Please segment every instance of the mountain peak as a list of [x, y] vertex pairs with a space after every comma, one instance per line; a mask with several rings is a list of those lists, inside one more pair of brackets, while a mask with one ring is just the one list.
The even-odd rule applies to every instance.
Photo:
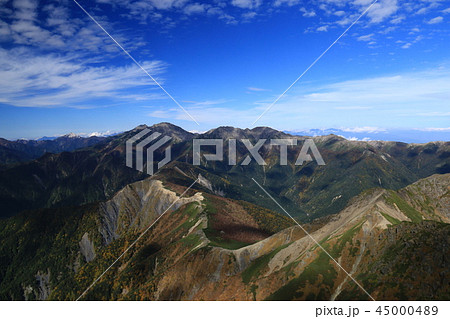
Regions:
[[80, 138], [80, 136], [72, 132], [70, 133], [62, 136], [60, 137], [71, 138]]
[[191, 133], [178, 126], [175, 125], [167, 122], [163, 122], [161, 123], [155, 124], [148, 129], [156, 131], [165, 135], [167, 135], [179, 140], [185, 140], [193, 138], [194, 134]]
[[281, 131], [274, 129], [270, 127], [260, 126], [261, 127], [256, 127], [252, 129], [247, 129], [252, 135], [256, 135], [260, 137], [261, 138], [269, 138], [276, 137], [287, 136], [287, 134]]
[[146, 124], [141, 124], [137, 126], [133, 129], [130, 131], [139, 131], [144, 129], [149, 128]]
[[208, 136], [210, 138], [215, 138], [234, 139], [239, 139], [245, 136], [244, 131], [244, 130], [230, 126], [220, 126], [220, 127], [212, 129], [203, 134], [204, 136]]
[[161, 128], [169, 130], [180, 130], [186, 132], [188, 132], [184, 130], [184, 129], [178, 126], [168, 122], [163, 122], [155, 124], [150, 128]]
[[212, 138], [235, 139], [254, 138], [258, 139], [263, 138], [269, 139], [272, 138], [277, 138], [290, 136], [287, 134], [269, 127], [256, 127], [252, 129], [243, 129], [230, 126], [222, 126], [217, 128], [209, 130], [201, 136]]

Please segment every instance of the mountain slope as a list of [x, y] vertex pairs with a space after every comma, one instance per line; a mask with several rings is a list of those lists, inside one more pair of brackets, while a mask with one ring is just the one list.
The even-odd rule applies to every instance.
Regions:
[[[241, 247], [267, 237], [279, 230], [292, 225], [291, 221], [272, 212], [256, 207], [252, 204], [238, 202], [211, 195], [202, 195], [193, 191], [189, 192], [185, 198], [178, 197], [185, 187], [178, 185], [163, 185], [159, 180], [147, 179], [126, 186], [109, 201], [78, 207], [55, 208], [26, 212], [0, 222], [0, 299], [22, 299], [73, 298], [92, 277], [132, 242], [149, 225], [169, 208], [169, 213], [162, 218], [151, 232], [150, 243], [151, 247], [165, 247], [169, 254], [179, 258], [184, 256], [179, 250], [171, 251], [173, 245], [182, 249], [190, 247], [199, 240], [198, 236], [193, 234], [194, 229], [201, 226], [206, 228], [201, 240], [215, 247]], [[136, 246], [136, 253], [146, 246], [145, 242]], [[229, 208], [234, 213], [229, 216]]]
[[[251, 204], [197, 191], [195, 187], [181, 199], [151, 229], [83, 298], [99, 300], [205, 300], [320, 299], [368, 300], [368, 298], [298, 226], [294, 226], [289, 219]], [[110, 200], [98, 204], [69, 209], [46, 209], [19, 215], [1, 222], [0, 243], [1, 273], [0, 294], [2, 299], [76, 299], [139, 235], [150, 224], [176, 200], [188, 184], [163, 183], [154, 177], [126, 186]], [[450, 174], [431, 176], [396, 192], [379, 188], [367, 191], [352, 199], [344, 210], [338, 214], [319, 219], [304, 226], [315, 239], [377, 299], [448, 299], [449, 262], [448, 257], [449, 238], [448, 209]], [[418, 274], [424, 271], [427, 275], [421, 278]], [[418, 252], [410, 262], [414, 251]]]

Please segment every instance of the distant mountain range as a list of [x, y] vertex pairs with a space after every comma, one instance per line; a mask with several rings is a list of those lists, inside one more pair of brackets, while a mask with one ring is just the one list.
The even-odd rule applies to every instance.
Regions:
[[26, 162], [40, 157], [46, 153], [59, 153], [67, 151], [72, 151], [77, 149], [91, 146], [96, 144], [105, 139], [105, 137], [95, 136], [85, 138], [74, 134], [68, 134], [63, 136], [52, 138], [45, 137], [37, 140], [21, 140], [11, 141], [0, 138], [0, 165], [5, 165]]
[[[257, 180], [315, 239], [336, 260], [377, 300], [448, 300], [450, 296], [449, 282], [450, 198], [450, 142], [443, 141], [420, 144], [374, 141], [351, 141], [335, 134], [312, 137], [327, 165], [321, 166], [314, 161], [299, 166], [279, 164], [279, 149], [264, 146], [258, 151], [268, 164], [262, 167], [252, 160], [248, 165], [241, 165], [248, 153], [244, 145], [237, 144], [236, 165], [228, 165], [230, 139], [248, 139], [253, 143], [259, 139], [296, 138], [301, 144], [307, 137], [292, 135], [265, 127], [245, 130], [231, 127], [220, 127], [204, 133], [191, 133], [169, 123], [161, 123], [148, 127], [144, 125], [118, 135], [91, 141], [91, 145], [71, 151], [47, 152], [35, 159], [2, 166], [0, 170], [0, 263], [0, 300], [74, 300], [150, 225], [168, 208], [169, 212], [82, 298], [97, 300], [369, 300], [368, 296], [252, 181]], [[145, 129], [171, 137], [172, 161], [151, 177], [125, 165], [125, 141]], [[224, 162], [201, 162], [200, 167], [192, 164], [192, 138], [224, 139]], [[195, 180], [199, 180], [182, 199], [179, 195]], [[288, 150], [289, 161], [298, 157], [299, 150]], [[155, 153], [155, 161], [166, 156], [162, 149]], [[67, 137], [61, 148], [80, 138]]]
[[[121, 134], [108, 131], [103, 133], [77, 134], [71, 133], [61, 136], [46, 136], [33, 140], [22, 139], [11, 141], [0, 138], [0, 166], [26, 162], [38, 158], [46, 153], [58, 153], [66, 151], [71, 151], [82, 148], [92, 146], [106, 138]], [[292, 135], [317, 137], [331, 135], [336, 135], [351, 141], [393, 141], [409, 143], [426, 143], [436, 141], [450, 141], [450, 129], [446, 130], [390, 130], [364, 127], [366, 128], [338, 129], [333, 128], [327, 129], [316, 129], [289, 131], [284, 131], [284, 133]], [[203, 133], [192, 133], [200, 135]]]
[[312, 136], [321, 136], [333, 134], [336, 135], [341, 136], [349, 140], [368, 141], [394, 141], [408, 143], [426, 143], [434, 141], [450, 141], [450, 127], [445, 129], [386, 129], [366, 127], [357, 128], [337, 129], [333, 128], [327, 129], [311, 129], [307, 130], [285, 131], [287, 133], [295, 135]]
[[77, 134], [75, 133], [70, 133], [60, 136], [46, 136], [36, 139], [38, 141], [49, 140], [53, 140], [57, 139], [61, 137], [80, 138], [102, 137], [107, 137], [116, 135], [122, 132], [109, 131], [105, 131], [107, 132], [102, 132], [82, 133]]

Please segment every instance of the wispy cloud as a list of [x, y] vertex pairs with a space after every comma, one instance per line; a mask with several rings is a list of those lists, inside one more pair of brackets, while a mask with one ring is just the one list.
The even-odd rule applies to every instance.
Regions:
[[[402, 45], [401, 48], [404, 49], [408, 49], [414, 44], [422, 40], [423, 40], [423, 36], [419, 35], [420, 36], [416, 36], [411, 42], [408, 42]], [[401, 43], [403, 43], [402, 41]]]
[[[436, 101], [444, 102], [445, 98], [450, 97], [450, 83], [445, 82], [450, 78], [445, 72], [438, 70], [421, 72], [359, 80], [347, 81], [329, 85], [322, 89], [326, 92], [320, 93], [313, 93], [304, 95], [304, 98], [310, 101], [321, 102], [334, 102], [355, 104], [364, 106], [374, 104], [380, 104], [380, 102], [390, 102], [389, 104], [400, 102], [426, 100], [432, 99]], [[363, 104], [358, 102], [364, 102]]]
[[299, 4], [300, 2], [300, 0], [275, 0], [274, 5], [275, 6], [277, 7], [283, 5], [293, 6]]
[[367, 127], [359, 127], [345, 128], [341, 128], [341, 130], [345, 132], [358, 133], [375, 133], [386, 132], [386, 130], [385, 128], [375, 127], [369, 127], [365, 126]]
[[364, 36], [360, 36], [356, 39], [359, 41], [369, 42], [373, 40], [374, 34], [375, 33], [370, 33], [372, 34], [362, 35]]
[[[72, 52], [77, 51], [78, 54], [89, 52], [101, 52], [103, 56], [111, 54], [118, 54], [119, 52], [116, 45], [110, 41], [108, 37], [100, 32], [97, 26], [86, 20], [87, 17], [80, 18], [73, 15], [66, 1], [57, 2], [50, 1], [39, 6], [37, 0], [17, 0], [11, 2], [12, 12], [0, 11], [0, 41], [16, 45], [23, 45], [32, 46], [41, 51], [53, 52], [56, 50], [59, 52]], [[121, 31], [114, 28], [111, 25], [103, 16], [96, 16], [97, 20], [106, 28], [111, 30], [114, 29], [114, 37], [121, 43], [131, 50], [139, 47], [142, 43], [140, 37], [135, 37], [132, 41], [123, 35]]]
[[233, 5], [240, 8], [249, 9], [253, 9], [258, 8], [261, 4], [262, 1], [260, 0], [232, 0], [231, 3]]
[[249, 91], [256, 92], [260, 92], [271, 91], [268, 89], [260, 88], [256, 87], [248, 87], [247, 90]]
[[199, 107], [215, 105], [223, 104], [227, 102], [229, 102], [229, 100], [223, 99], [218, 99], [216, 100], [195, 101], [182, 101], [185, 103], [192, 105], [192, 107]]
[[[266, 125], [281, 129], [291, 129], [309, 127], [332, 127], [346, 125], [350, 128], [348, 132], [369, 132], [380, 131], [382, 127], [414, 127], [418, 122], [422, 122], [426, 125], [432, 123], [437, 127], [445, 121], [445, 117], [450, 115], [447, 110], [450, 97], [450, 75], [445, 69], [433, 69], [426, 71], [340, 82], [314, 88], [298, 88], [284, 98], [264, 117], [259, 125]], [[211, 127], [221, 125], [230, 125], [245, 127], [254, 120], [255, 114], [260, 114], [273, 99], [269, 98], [263, 101], [258, 101], [251, 105], [233, 107], [233, 103], [227, 103], [227, 107], [206, 106], [188, 110], [197, 118]], [[185, 115], [174, 109], [165, 110], [151, 113], [150, 116], [166, 119], [175, 118], [186, 121]], [[359, 127], [350, 126], [356, 122], [361, 123]], [[427, 121], [420, 120], [426, 115]]]
[[300, 10], [303, 14], [304, 17], [309, 17], [307, 18], [315, 17], [317, 15], [315, 11], [313, 10], [308, 10], [305, 8], [300, 8]]
[[187, 5], [184, 9], [184, 12], [189, 15], [196, 14], [201, 14], [206, 12], [209, 7], [208, 5], [204, 4], [196, 3], [195, 3]]
[[334, 107], [334, 109], [339, 110], [368, 110], [373, 108], [374, 107], [366, 106], [360, 106], [354, 105], [356, 106], [338, 106]]
[[155, 8], [159, 9], [168, 10], [166, 9], [177, 8], [182, 6], [187, 2], [189, 2], [186, 0], [149, 0], [149, 1]]
[[[134, 65], [115, 66], [105, 67], [87, 62], [75, 55], [65, 55], [45, 54], [37, 55], [29, 50], [25, 49], [6, 50], [0, 49], [0, 101], [9, 105], [21, 107], [97, 107], [91, 103], [101, 98], [106, 98], [114, 101], [123, 100], [133, 101], [140, 100], [149, 100], [162, 97], [158, 91], [151, 90], [155, 83], [149, 81], [138, 67]], [[165, 69], [165, 64], [159, 61], [142, 62], [145, 69], [156, 76], [162, 74]], [[131, 94], [132, 89], [145, 86], [149, 88], [135, 95]]]
[[415, 129], [419, 131], [434, 132], [450, 132], [450, 127], [447, 127], [443, 128], [421, 128]]
[[418, 116], [433, 117], [450, 117], [450, 112], [440, 111], [431, 111], [427, 112], [423, 112], [417, 113]]
[[442, 16], [438, 16], [438, 17], [433, 18], [428, 21], [427, 23], [430, 24], [437, 24], [443, 22], [444, 18]]
[[[383, 21], [390, 17], [398, 11], [399, 7], [397, 0], [382, 0], [377, 2], [367, 14], [370, 19], [372, 23], [378, 23]], [[359, 0], [355, 0], [355, 3], [361, 3], [362, 5], [366, 5], [371, 3], [374, 1]]]
[[[318, 32], [328, 31], [333, 28], [326, 26], [333, 26], [346, 27], [356, 19], [362, 11], [366, 9], [374, 0], [320, 0], [308, 2], [306, 6], [304, 1], [296, 0], [275, 0], [271, 1], [251, 0], [208, 1], [203, 0], [95, 0], [100, 7], [109, 5], [116, 8], [122, 18], [127, 18], [131, 20], [138, 20], [143, 24], [150, 22], [159, 23], [163, 29], [169, 29], [178, 24], [190, 21], [189, 17], [203, 15], [216, 18], [228, 24], [246, 23], [258, 16], [268, 16], [281, 11], [283, 7], [292, 10], [299, 10], [304, 18], [314, 21], [309, 29]], [[361, 23], [379, 24], [383, 23], [402, 24], [412, 12], [425, 14], [439, 8], [441, 1], [425, 1], [409, 2], [400, 4], [399, 0], [379, 0], [361, 21]], [[21, 0], [15, 2], [32, 3], [37, 3], [36, 0]], [[58, 44], [58, 38], [46, 39], [52, 41], [54, 45]], [[65, 21], [57, 16], [52, 21]], [[0, 37], [6, 30], [0, 27]], [[24, 10], [29, 10], [28, 5], [24, 5]], [[439, 12], [447, 13], [447, 8]], [[45, 34], [45, 28], [34, 32], [43, 31]]]

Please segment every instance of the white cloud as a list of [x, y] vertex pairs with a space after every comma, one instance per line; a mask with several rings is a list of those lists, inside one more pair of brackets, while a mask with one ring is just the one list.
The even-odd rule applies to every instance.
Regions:
[[321, 32], [326, 32], [328, 30], [328, 26], [326, 25], [324, 25], [319, 27], [315, 30]]
[[15, 10], [14, 11], [14, 17], [15, 19], [26, 20], [32, 20], [36, 19], [37, 15], [37, 10], [38, 2], [34, 0], [16, 0], [12, 3]]
[[439, 17], [436, 17], [432, 19], [431, 19], [426, 23], [431, 24], [437, 24], [443, 22], [444, 18], [441, 16], [437, 16]]
[[261, 4], [261, 0], [232, 0], [231, 3], [231, 4], [240, 8], [247, 9], [253, 9], [258, 8]]
[[152, 5], [158, 9], [165, 9], [178, 8], [184, 5], [188, 0], [149, 0]]
[[371, 141], [371, 138], [367, 137], [362, 138], [352, 137], [347, 137], [340, 135], [339, 136], [346, 139], [350, 141]]
[[400, 47], [403, 49], [409, 49], [412, 45], [412, 43], [407, 43], [403, 45]]
[[10, 38], [8, 38], [18, 44], [36, 44], [53, 47], [64, 47], [65, 45], [62, 37], [47, 30], [38, 25], [37, 16], [38, 18], [37, 1], [29, 0], [16, 0], [12, 2], [12, 4], [14, 10], [11, 18], [11, 22], [8, 27]]
[[440, 2], [442, 1], [438, 0], [432, 0], [430, 1], [417, 1], [416, 6], [415, 8], [418, 9], [416, 12], [417, 15], [423, 15], [428, 13], [433, 9], [437, 8], [441, 5]]
[[242, 19], [243, 17], [244, 21], [246, 21], [250, 20], [257, 16], [257, 13], [253, 11], [249, 11], [251, 12], [247, 12], [242, 14]]
[[330, 85], [322, 90], [329, 92], [317, 93], [313, 93], [303, 96], [304, 99], [314, 102], [333, 102], [341, 104], [349, 103], [360, 106], [370, 106], [379, 104], [381, 101], [385, 102], [389, 100], [390, 105], [397, 103], [408, 101], [414, 101], [415, 104], [420, 101], [431, 100], [443, 102], [446, 98], [450, 97], [450, 82], [446, 82], [449, 77], [444, 71], [432, 71], [430, 72], [422, 72], [400, 75], [342, 82]]
[[[38, 1], [34, 0], [17, 0], [12, 2], [13, 13], [9, 15], [0, 11], [0, 41], [15, 45], [23, 45], [32, 46], [42, 51], [53, 52], [72, 52], [76, 51], [79, 54], [96, 52], [100, 52], [104, 55], [112, 53], [117, 54], [119, 51], [116, 45], [105, 35], [100, 32], [98, 27], [90, 21], [88, 17], [76, 18], [70, 16], [68, 7], [63, 4], [57, 5], [53, 3], [37, 6]], [[131, 50], [141, 44], [139, 36], [129, 40], [120, 33], [116, 31], [114, 35], [119, 42], [126, 47]], [[113, 29], [107, 21], [103, 21], [102, 16], [95, 18], [107, 29]]]
[[415, 130], [430, 132], [450, 132], [450, 127], [441, 128], [437, 128], [434, 127], [430, 128], [419, 128]]
[[[424, 37], [420, 35], [419, 35], [415, 37], [414, 40], [411, 41], [404, 44], [401, 48], [404, 49], [408, 49], [414, 44], [422, 40], [423, 40]], [[396, 42], [402, 44], [404, 42], [398, 41]]]
[[450, 116], [450, 112], [445, 112], [446, 111], [442, 112], [427, 112], [415, 113], [420, 116], [431, 117], [448, 117]]
[[207, 5], [198, 3], [188, 4], [184, 9], [184, 12], [189, 15], [194, 14], [198, 14], [206, 12], [206, 11], [208, 7]]
[[350, 17], [345, 17], [337, 21], [336, 20], [336, 25], [337, 24], [342, 27], [349, 25], [354, 22], [356, 18], [354, 17], [352, 17], [348, 16]]
[[399, 24], [407, 18], [404, 16], [400, 16], [398, 17], [397, 17], [391, 20], [390, 23], [395, 24]]
[[368, 42], [373, 40], [373, 38], [374, 34], [372, 33], [370, 34], [369, 34], [361, 36], [358, 37], [357, 40], [360, 41]]
[[339, 107], [334, 107], [334, 109], [341, 110], [365, 110], [372, 109], [372, 107], [366, 106], [337, 106]]
[[15, 43], [20, 44], [36, 44], [47, 45], [53, 47], [63, 48], [65, 44], [61, 36], [54, 34], [47, 30], [43, 29], [35, 24], [30, 20], [19, 20], [10, 25], [10, 29], [12, 32], [12, 37]]
[[316, 16], [316, 12], [313, 10], [308, 10], [305, 8], [301, 8], [300, 10], [303, 14], [304, 17], [312, 17]]
[[[372, 8], [367, 12], [367, 16], [370, 18], [372, 23], [378, 23], [383, 21], [397, 12], [399, 8], [397, 0], [380, 0], [372, 6]], [[373, 1], [369, 0], [354, 0], [354, 4], [364, 8], [368, 7]]]
[[185, 103], [190, 104], [196, 107], [207, 106], [222, 104], [223, 104], [229, 101], [225, 99], [217, 99], [219, 100], [214, 100], [196, 101], [182, 101]]
[[387, 27], [387, 28], [381, 31], [378, 32], [382, 34], [387, 34], [392, 32], [396, 30], [397, 28], [398, 27], [394, 27], [390, 26], [392, 27]]
[[[90, 65], [82, 61], [78, 60], [76, 56], [65, 55], [65, 56], [49, 54], [37, 55], [29, 50], [8, 50], [0, 49], [0, 92], [0, 102], [14, 106], [23, 107], [95, 107], [95, 105], [87, 105], [88, 101], [94, 101], [100, 98], [106, 98], [112, 101], [125, 100], [131, 101], [152, 99], [161, 97], [161, 95], [152, 91], [136, 95], [130, 93], [132, 89], [144, 86], [154, 86], [155, 84], [144, 74], [142, 70], [133, 64], [119, 67], [107, 67]], [[164, 71], [164, 64], [158, 61], [143, 62], [144, 67], [150, 74], [159, 75]]]
[[0, 41], [5, 41], [11, 38], [11, 32], [10, 28], [8, 24], [0, 20]]
[[425, 8], [420, 8], [416, 13], [416, 14], [421, 15], [422, 15], [428, 12], [429, 10], [429, 8], [427, 8], [423, 7]]
[[441, 11], [441, 12], [446, 14], [450, 13], [450, 8], [448, 8]]
[[[427, 113], [427, 126], [440, 127], [448, 126], [448, 102], [450, 98], [450, 76], [448, 70], [442, 69], [403, 74], [399, 75], [379, 77], [341, 82], [309, 89], [299, 87], [283, 97], [256, 125], [262, 126], [267, 125], [275, 128], [290, 129], [302, 127], [330, 127], [343, 126], [349, 128], [350, 133], [362, 132], [381, 131], [380, 127], [417, 127], [417, 123], [425, 123], [421, 114]], [[250, 105], [228, 101], [225, 107], [203, 106], [187, 109], [197, 120], [210, 126], [228, 125], [247, 127], [279, 96], [274, 93], [273, 97]], [[150, 115], [167, 120], [174, 118], [181, 120], [189, 120], [182, 111], [173, 108], [152, 112]]]
[[269, 91], [268, 89], [253, 87], [248, 87], [247, 89], [248, 91], [259, 92]]
[[292, 6], [296, 5], [300, 3], [300, 0], [277, 0], [274, 2], [274, 6], [279, 7], [277, 6], [285, 5]]
[[364, 126], [366, 127], [361, 127], [345, 128], [341, 128], [341, 130], [345, 132], [358, 133], [375, 133], [386, 132], [386, 129], [377, 127], [372, 127]]

